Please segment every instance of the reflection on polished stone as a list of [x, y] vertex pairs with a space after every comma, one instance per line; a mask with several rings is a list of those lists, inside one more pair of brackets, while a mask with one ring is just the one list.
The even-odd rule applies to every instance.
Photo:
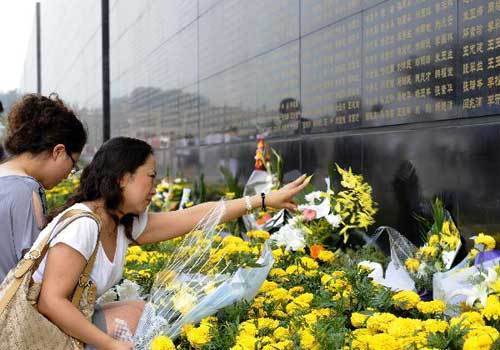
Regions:
[[302, 0], [301, 9], [301, 34], [304, 35], [312, 32], [325, 26], [347, 17], [362, 10], [362, 0], [353, 0], [349, 1], [341, 0]]
[[200, 171], [200, 149], [197, 147], [193, 147], [191, 148], [177, 148], [172, 151], [172, 169], [171, 174], [176, 177], [180, 177], [181, 176], [193, 180], [198, 178]]
[[302, 77], [301, 83], [302, 93], [302, 127], [304, 133], [315, 133], [359, 127], [361, 122], [361, 15], [355, 15], [346, 20], [342, 21], [302, 38], [301, 55]]
[[220, 167], [227, 167], [226, 161], [225, 150], [224, 145], [216, 145], [218, 146], [202, 147], [200, 149], [200, 170], [204, 175], [205, 181], [209, 184], [218, 184], [216, 185], [224, 184], [224, 179], [220, 171]]
[[328, 175], [328, 166], [332, 164], [337, 164], [342, 167], [346, 168], [351, 167], [354, 171], [358, 173], [362, 171], [362, 138], [353, 136], [349, 137], [331, 137], [334, 135], [330, 135], [326, 137], [305, 138], [302, 144], [303, 172], [309, 174], [314, 174], [312, 181], [318, 189], [324, 190], [326, 186], [324, 180]]

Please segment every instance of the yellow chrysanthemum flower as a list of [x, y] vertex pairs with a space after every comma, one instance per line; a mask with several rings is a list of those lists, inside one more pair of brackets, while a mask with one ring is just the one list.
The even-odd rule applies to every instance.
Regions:
[[405, 261], [405, 265], [406, 267], [409, 271], [414, 273], [417, 272], [420, 266], [420, 262], [416, 259], [412, 258], [410, 258]]
[[403, 310], [409, 310], [415, 308], [418, 302], [420, 302], [420, 296], [416, 293], [412, 291], [406, 290], [407, 291], [402, 291], [395, 294], [392, 298], [393, 304], [399, 308]]
[[174, 344], [170, 338], [166, 336], [156, 336], [158, 337], [154, 338], [150, 346], [150, 350], [174, 350], [176, 349]]
[[489, 297], [488, 295], [486, 306], [481, 312], [484, 318], [490, 321], [496, 320], [500, 320], [500, 300], [498, 295], [490, 295]]
[[440, 300], [433, 300], [428, 302], [422, 301], [418, 302], [416, 306], [418, 311], [419, 311], [424, 314], [440, 314], [444, 313], [446, 306], [444, 302]]
[[495, 239], [491, 236], [480, 233], [479, 235], [474, 238], [474, 243], [476, 248], [483, 251], [486, 251], [494, 249], [496, 247], [496, 243]]

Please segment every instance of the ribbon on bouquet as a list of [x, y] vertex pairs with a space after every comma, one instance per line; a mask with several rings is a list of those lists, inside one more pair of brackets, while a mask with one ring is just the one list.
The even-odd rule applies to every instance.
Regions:
[[475, 258], [474, 264], [476, 265], [480, 265], [488, 261], [500, 258], [500, 250], [496, 250], [494, 249], [492, 250], [478, 253]]

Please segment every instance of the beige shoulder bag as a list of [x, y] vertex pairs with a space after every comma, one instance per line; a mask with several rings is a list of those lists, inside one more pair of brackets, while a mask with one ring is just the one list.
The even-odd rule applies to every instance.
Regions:
[[[32, 248], [18, 264], [18, 265], [9, 272], [5, 279], [0, 285], [0, 349], [25, 350], [80, 350], [84, 348], [84, 344], [66, 334], [50, 321], [38, 312], [37, 305], [41, 284], [33, 282], [32, 277], [48, 250], [51, 240], [72, 222], [83, 217], [90, 217], [98, 223], [100, 233], [101, 225], [99, 218], [94, 214], [87, 211], [73, 209], [63, 214], [54, 228], [55, 234], [51, 235], [42, 241], [38, 247]], [[97, 244], [80, 277], [72, 297], [72, 303], [90, 320], [93, 314], [96, 296], [96, 287], [90, 279], [90, 275], [96, 256], [99, 239], [98, 235]]]

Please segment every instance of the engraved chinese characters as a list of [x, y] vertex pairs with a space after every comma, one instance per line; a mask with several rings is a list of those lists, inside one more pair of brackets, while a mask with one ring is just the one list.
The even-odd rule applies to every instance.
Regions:
[[364, 33], [364, 47], [363, 101], [364, 117], [363, 124], [368, 126], [394, 124], [448, 118], [456, 115], [456, 45], [457, 41], [456, 28], [456, 0], [439, 1], [413, 0], [403, 0], [401, 1], [389, 1], [366, 11], [363, 17]]
[[460, 30], [462, 67], [462, 106], [464, 116], [479, 116], [500, 113], [500, 1], [461, 0], [460, 18], [461, 22]]

